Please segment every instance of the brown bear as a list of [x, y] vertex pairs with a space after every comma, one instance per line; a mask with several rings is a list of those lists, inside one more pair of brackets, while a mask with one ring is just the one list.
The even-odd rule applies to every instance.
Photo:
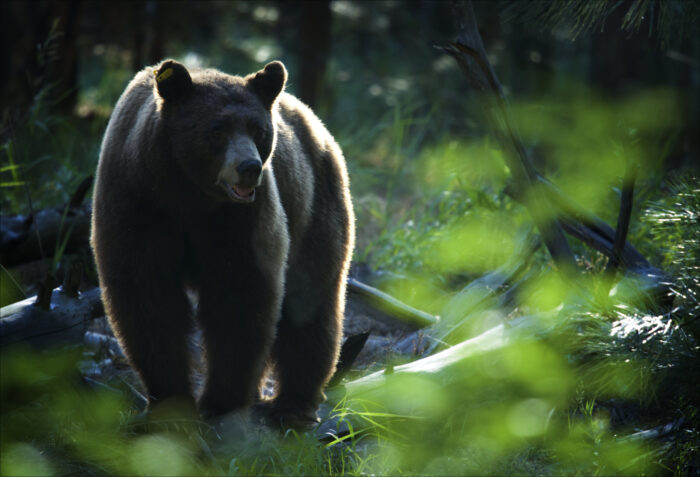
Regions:
[[[342, 330], [346, 278], [354, 243], [354, 220], [345, 161], [338, 145], [315, 114], [294, 96], [283, 92], [288, 73], [281, 62], [270, 62], [264, 69], [244, 77], [228, 75], [213, 69], [187, 70], [181, 63], [170, 60], [135, 75], [114, 108], [102, 143], [94, 195], [92, 238], [104, 303], [109, 320], [134, 369], [138, 372], [148, 393], [149, 406], [175, 396], [194, 402], [187, 342], [195, 320], [201, 329], [207, 372], [197, 404], [204, 415], [217, 416], [257, 402], [262, 377], [271, 369], [277, 381], [275, 398], [260, 406], [276, 419], [296, 421], [315, 418], [316, 407], [323, 398], [323, 387], [334, 372]], [[187, 289], [199, 296], [195, 312], [188, 297]]]

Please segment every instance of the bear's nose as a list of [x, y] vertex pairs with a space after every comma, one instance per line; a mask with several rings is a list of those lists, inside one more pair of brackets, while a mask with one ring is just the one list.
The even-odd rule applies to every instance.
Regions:
[[262, 163], [258, 160], [245, 160], [235, 168], [239, 176], [239, 181], [242, 185], [251, 186], [255, 186], [259, 185], [262, 168]]

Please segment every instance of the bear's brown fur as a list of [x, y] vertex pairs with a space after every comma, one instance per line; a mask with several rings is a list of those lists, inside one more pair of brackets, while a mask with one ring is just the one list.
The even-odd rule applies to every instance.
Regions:
[[[265, 369], [272, 369], [277, 381], [276, 397], [265, 407], [277, 418], [311, 418], [323, 396], [323, 387], [334, 371], [341, 334], [346, 277], [354, 241], [354, 223], [345, 164], [340, 148], [318, 118], [301, 102], [283, 91], [287, 74], [282, 62], [271, 62], [262, 70], [245, 77], [231, 76], [212, 69], [190, 71], [172, 59], [152, 68], [137, 73], [117, 103], [103, 139], [94, 196], [92, 239], [107, 315], [129, 359], [145, 385], [151, 404], [173, 397], [193, 399], [187, 342], [194, 318], [202, 330], [207, 374], [197, 404], [206, 415], [219, 415], [254, 403]], [[186, 294], [188, 287], [200, 297], [195, 314]]]

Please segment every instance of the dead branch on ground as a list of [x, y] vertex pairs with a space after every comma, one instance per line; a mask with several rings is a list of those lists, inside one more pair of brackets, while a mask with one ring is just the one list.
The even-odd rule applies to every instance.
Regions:
[[53, 255], [54, 247], [63, 240], [67, 240], [65, 248], [63, 253], [71, 253], [88, 249], [89, 243], [91, 212], [91, 205], [81, 205], [87, 192], [92, 184], [92, 177], [88, 177], [79, 185], [66, 206], [44, 209], [28, 215], [5, 216], [0, 218], [0, 264], [6, 267], [12, 267], [20, 264], [48, 258], [44, 255]]

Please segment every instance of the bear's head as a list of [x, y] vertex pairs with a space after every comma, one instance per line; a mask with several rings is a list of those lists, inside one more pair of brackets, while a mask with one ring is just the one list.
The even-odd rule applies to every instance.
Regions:
[[169, 153], [180, 168], [211, 200], [251, 203], [255, 200], [255, 189], [261, 185], [264, 171], [275, 146], [276, 133], [274, 125], [276, 102], [286, 83], [287, 73], [283, 64], [277, 61], [269, 63], [262, 70], [244, 77], [227, 75], [215, 70], [197, 70], [190, 73], [184, 65], [172, 60], [167, 60], [154, 70], [155, 81], [154, 92], [156, 96], [161, 124], [171, 148]]

